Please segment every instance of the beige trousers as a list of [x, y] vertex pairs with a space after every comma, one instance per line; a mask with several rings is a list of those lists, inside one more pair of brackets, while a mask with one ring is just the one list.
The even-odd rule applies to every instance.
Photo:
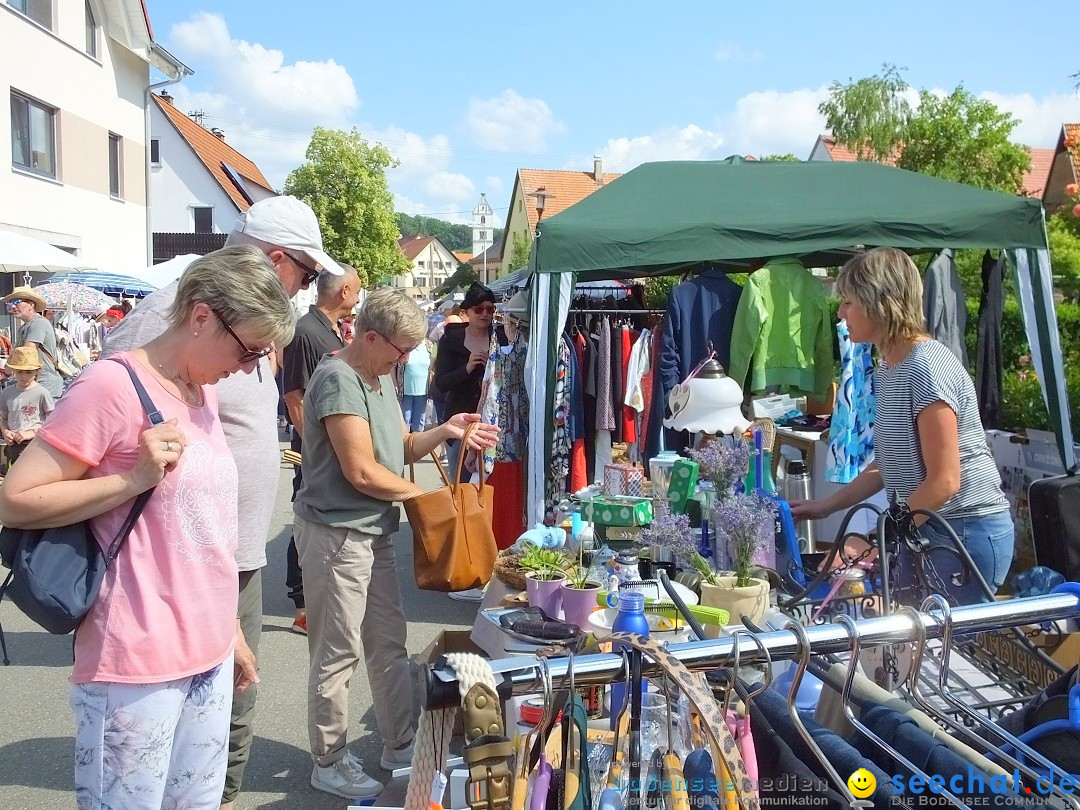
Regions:
[[309, 742], [313, 759], [319, 766], [326, 767], [345, 757], [348, 729], [349, 687], [363, 647], [377, 725], [384, 744], [395, 748], [409, 744], [415, 733], [412, 687], [406, 645], [407, 627], [403, 612], [393, 544], [390, 536], [373, 536], [350, 529], [309, 522], [297, 516], [294, 520], [294, 535], [302, 569], [308, 621], [309, 675], [308, 684], [308, 720]]

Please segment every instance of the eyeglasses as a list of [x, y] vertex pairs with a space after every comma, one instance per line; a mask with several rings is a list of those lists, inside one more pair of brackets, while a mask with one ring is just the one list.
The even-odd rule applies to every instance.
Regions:
[[494, 314], [496, 310], [495, 306], [490, 304], [483, 305], [479, 305], [470, 309], [478, 314]]
[[11, 299], [6, 302], [6, 306], [9, 308], [13, 308], [18, 306], [19, 304], [23, 303], [23, 300], [18, 298], [14, 299]]
[[311, 266], [302, 261], [293, 254], [288, 254], [292, 260], [303, 271], [302, 284], [309, 285], [315, 281], [320, 274], [320, 270], [316, 267]]
[[[257, 351], [250, 348], [246, 344], [233, 329], [226, 319], [216, 310], [211, 310], [219, 320], [225, 329], [240, 347], [243, 351], [237, 361], [242, 365], [259, 360], [267, 356], [273, 352], [274, 348], [270, 346]], [[261, 367], [257, 365], [256, 368], [259, 381], [262, 382]]]
[[416, 349], [419, 344], [408, 349], [402, 349], [380, 332], [377, 332], [387, 343], [399, 353], [398, 361]]

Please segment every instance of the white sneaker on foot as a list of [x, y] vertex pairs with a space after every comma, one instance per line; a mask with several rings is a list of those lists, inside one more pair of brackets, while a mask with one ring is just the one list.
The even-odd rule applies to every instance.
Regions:
[[386, 770], [391, 772], [396, 769], [410, 767], [413, 755], [413, 744], [411, 743], [404, 748], [396, 749], [384, 745], [382, 749], [382, 754], [380, 762], [381, 767]]
[[314, 764], [310, 780], [311, 787], [339, 796], [350, 799], [370, 799], [374, 801], [383, 790], [383, 784], [369, 777], [363, 770], [362, 762], [350, 752], [342, 759], [325, 768]]
[[457, 601], [474, 602], [478, 603], [483, 601], [485, 590], [484, 588], [473, 588], [467, 590], [448, 593], [449, 598]]

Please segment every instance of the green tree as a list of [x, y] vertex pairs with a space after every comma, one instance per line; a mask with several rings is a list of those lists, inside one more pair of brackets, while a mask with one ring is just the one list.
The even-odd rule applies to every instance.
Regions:
[[1064, 295], [1075, 303], [1080, 299], [1080, 219], [1072, 215], [1071, 210], [1063, 209], [1047, 219], [1047, 229], [1051, 264], [1055, 279]]
[[326, 251], [332, 256], [356, 267], [365, 286], [371, 286], [407, 271], [410, 265], [396, 245], [399, 234], [385, 171], [397, 164], [383, 145], [368, 143], [355, 128], [348, 132], [317, 127], [313, 133], [302, 165], [290, 173], [285, 183], [284, 193], [299, 197], [312, 207], [319, 222]]
[[445, 282], [435, 289], [433, 295], [437, 298], [445, 295], [453, 291], [456, 287], [460, 287], [465, 290], [479, 279], [477, 272], [471, 265], [463, 263], [458, 265], [457, 269]]
[[792, 153], [786, 153], [784, 154], [774, 154], [766, 155], [760, 158], [760, 161], [765, 162], [798, 162], [802, 160]]
[[513, 235], [510, 269], [515, 270], [522, 268], [528, 265], [531, 251], [531, 239], [527, 233], [521, 233]]
[[911, 115], [910, 105], [905, 96], [908, 86], [900, 74], [902, 70], [891, 64], [884, 63], [881, 75], [874, 75], [844, 84], [834, 80], [829, 89], [829, 98], [818, 106], [819, 111], [825, 118], [827, 126], [837, 141], [855, 152], [860, 160], [883, 162], [888, 161], [902, 141]]
[[1021, 190], [1023, 175], [1030, 167], [1030, 156], [1024, 147], [1014, 144], [1009, 138], [1020, 121], [987, 100], [978, 99], [961, 85], [947, 96], [942, 97], [925, 90], [920, 91], [919, 110], [909, 120], [897, 165], [903, 168], [987, 189], [1016, 194]]

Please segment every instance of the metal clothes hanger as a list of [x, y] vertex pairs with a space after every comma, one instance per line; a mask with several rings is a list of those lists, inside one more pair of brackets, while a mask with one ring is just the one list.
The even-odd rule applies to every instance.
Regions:
[[[847, 673], [841, 694], [841, 701], [845, 717], [852, 726], [886, 752], [896, 761], [905, 766], [910, 772], [923, 778], [929, 783], [931, 777], [867, 727], [855, 714], [851, 706], [851, 690], [857, 668], [861, 646], [860, 631], [856, 622], [847, 614], [838, 614], [834, 622], [843, 626], [850, 639], [850, 658]], [[968, 806], [950, 792], [943, 788], [939, 794], [956, 807], [964, 808]]]
[[523, 759], [522, 778], [528, 779], [528, 764], [530, 760], [531, 739], [534, 735], [540, 742], [540, 752], [533, 782], [529, 810], [544, 810], [552, 776], [552, 767], [547, 761], [544, 752], [544, 743], [549, 725], [555, 718], [554, 702], [555, 698], [549, 663], [546, 657], [538, 656], [543, 666], [544, 700], [544, 712], [540, 722], [527, 736], [527, 743]]
[[[1065, 771], [1024, 742], [963, 704], [954, 696], [949, 693], [946, 686], [951, 655], [953, 630], [950, 605], [944, 597], [938, 594], [931, 594], [922, 604], [920, 609], [929, 613], [931, 608], [937, 608], [941, 613], [942, 629], [941, 640], [942, 644], [941, 661], [937, 691], [946, 702], [962, 714], [990, 731], [1010, 745], [1018, 752], [1030, 758], [1049, 771], [1054, 795], [1059, 796], [1071, 806], [1080, 809], [1080, 799], [1061, 790], [1058, 775], [1065, 776]], [[1018, 762], [998, 748], [995, 752], [1014, 763], [1027, 774], [1032, 773], [1032, 777], [1036, 783], [1043, 774], [1034, 771], [1023, 762]]]
[[[612, 753], [612, 757], [607, 770], [605, 788], [600, 797], [598, 803], [600, 810], [611, 810], [622, 805], [621, 791], [623, 762], [620, 756], [620, 740], [623, 723], [623, 717], [629, 705], [630, 689], [630, 665], [628, 652], [625, 648], [622, 652], [625, 688], [623, 704], [616, 715]], [[610, 711], [615, 711], [613, 706]]]
[[667, 752], [663, 755], [662, 768], [662, 783], [665, 802], [667, 808], [684, 808], [690, 806], [688, 793], [682, 765], [673, 745], [672, 730], [674, 726], [672, 712], [672, 700], [669, 690], [669, 679], [665, 672], [662, 683], [667, 711], [666, 715], [667, 733]]
[[[1035, 783], [1041, 775], [976, 733], [973, 729], [959, 722], [929, 702], [921, 692], [921, 667], [927, 642], [926, 630], [920, 612], [909, 606], [900, 608], [896, 613], [908, 616], [912, 621], [916, 637], [916, 644], [911, 665], [904, 684], [908, 695], [916, 705], [933, 718], [947, 726], [949, 730], [962, 736], [977, 749], [990, 755], [999, 757], [1022, 772]], [[994, 731], [1003, 738], [1012, 741], [1013, 736], [976, 713], [972, 713], [979, 724]], [[930, 604], [939, 605], [944, 602], [947, 611], [942, 616], [947, 616], [948, 603], [937, 594], [923, 602], [923, 610]], [[1059, 795], [1074, 809], [1079, 803], [1076, 797], [1055, 791], [1055, 795]], [[951, 703], [949, 694], [935, 690], [938, 697]], [[948, 672], [946, 659], [942, 666], [942, 671]], [[952, 639], [943, 640], [947, 645]]]
[[820, 748], [798, 714], [795, 700], [810, 658], [811, 645], [805, 629], [801, 623], [791, 621], [786, 624], [784, 629], [791, 631], [796, 637], [798, 659], [797, 666], [787, 698], [787, 708], [792, 721], [804, 742], [819, 761], [834, 784], [851, 807], [857, 807], [857, 800], [848, 787], [846, 779], [842, 778]]

